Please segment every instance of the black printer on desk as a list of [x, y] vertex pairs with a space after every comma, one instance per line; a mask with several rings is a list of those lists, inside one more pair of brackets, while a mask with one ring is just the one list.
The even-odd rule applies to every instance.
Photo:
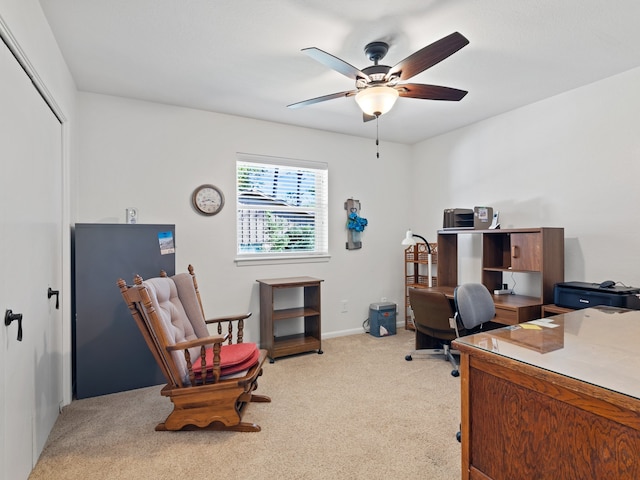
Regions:
[[602, 284], [596, 283], [578, 282], [574, 281], [555, 284], [554, 289], [554, 302], [557, 306], [575, 309], [579, 309], [601, 305], [640, 310], [640, 288], [617, 286], [601, 286]]

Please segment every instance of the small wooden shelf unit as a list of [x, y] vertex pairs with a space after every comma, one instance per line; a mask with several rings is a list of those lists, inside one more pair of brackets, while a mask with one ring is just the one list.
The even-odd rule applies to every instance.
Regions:
[[[323, 353], [321, 349], [321, 292], [320, 285], [323, 280], [311, 277], [291, 277], [287, 278], [267, 279], [256, 280], [260, 283], [260, 338], [261, 348], [267, 349], [271, 364], [275, 358], [317, 350], [319, 354]], [[274, 297], [277, 291], [292, 288], [301, 288], [305, 291], [303, 305], [299, 307], [275, 310]], [[304, 318], [304, 331], [296, 334], [278, 337], [274, 336], [274, 322], [297, 318]]]

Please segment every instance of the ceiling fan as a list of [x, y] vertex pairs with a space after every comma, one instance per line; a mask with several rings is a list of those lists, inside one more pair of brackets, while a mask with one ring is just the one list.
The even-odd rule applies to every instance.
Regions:
[[328, 67], [354, 80], [356, 89], [326, 95], [287, 105], [291, 108], [297, 108], [337, 98], [354, 96], [364, 115], [364, 121], [369, 121], [382, 115], [390, 110], [399, 96], [412, 98], [434, 100], [459, 101], [469, 92], [449, 87], [414, 83], [398, 83], [402, 80], [407, 80], [442, 61], [468, 44], [468, 39], [458, 32], [454, 32], [412, 54], [392, 67], [378, 64], [388, 52], [389, 45], [381, 41], [369, 43], [365, 48], [366, 55], [375, 64], [361, 70], [334, 56], [315, 47], [301, 49], [307, 55]]

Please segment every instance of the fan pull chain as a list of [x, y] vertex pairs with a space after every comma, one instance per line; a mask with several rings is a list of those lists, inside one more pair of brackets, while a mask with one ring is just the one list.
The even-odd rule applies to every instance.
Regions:
[[380, 157], [379, 152], [379, 132], [378, 125], [379, 115], [376, 115], [376, 149], [377, 149], [376, 153], [376, 157], [379, 158]]

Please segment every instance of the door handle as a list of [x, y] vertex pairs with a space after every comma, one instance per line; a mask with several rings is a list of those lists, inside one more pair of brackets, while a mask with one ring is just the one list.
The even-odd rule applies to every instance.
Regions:
[[55, 295], [56, 297], [56, 301], [55, 308], [58, 309], [59, 309], [59, 290], [52, 290], [50, 286], [48, 289], [47, 296], [50, 300], [51, 297]]
[[9, 326], [14, 320], [18, 320], [18, 329], [17, 340], [22, 342], [22, 314], [14, 314], [11, 309], [6, 309], [5, 316], [4, 320], [5, 326]]

